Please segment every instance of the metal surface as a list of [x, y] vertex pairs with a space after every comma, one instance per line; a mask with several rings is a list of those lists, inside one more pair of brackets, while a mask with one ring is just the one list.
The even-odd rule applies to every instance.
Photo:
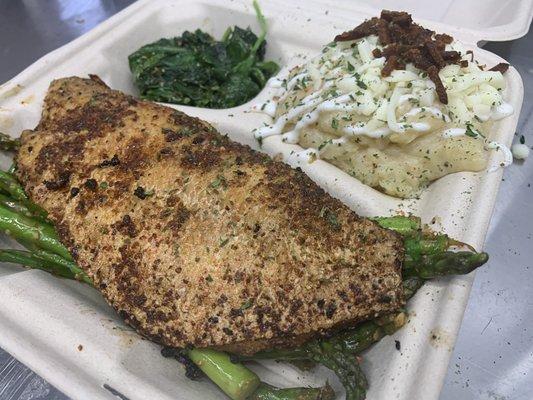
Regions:
[[[485, 246], [491, 257], [488, 265], [480, 269], [477, 273], [440, 400], [476, 399], [483, 400], [533, 400], [533, 299], [531, 295], [533, 278], [533, 155], [524, 162], [516, 162], [506, 169]], [[519, 141], [520, 135], [524, 135], [527, 144], [533, 147], [533, 30], [526, 37], [510, 42], [488, 43], [484, 48], [505, 58], [519, 70], [524, 82], [524, 101], [516, 135], [515, 142]]]
[[[533, 398], [533, 308], [530, 290], [533, 285], [533, 181], [533, 163], [531, 159], [513, 165], [506, 170], [485, 248], [491, 255], [490, 264], [478, 271], [440, 400], [527, 400]], [[86, 1], [52, 0], [0, 0], [0, 82], [6, 81], [43, 55], [82, 34], [132, 2], [128, 0], [94, 0]], [[67, 399], [66, 397], [0, 349], [0, 399], [51, 400]], [[528, 144], [533, 145], [533, 39], [531, 32], [526, 37], [512, 42], [487, 44], [485, 48], [509, 60], [519, 71], [524, 79], [525, 97], [517, 137], [524, 135]]]

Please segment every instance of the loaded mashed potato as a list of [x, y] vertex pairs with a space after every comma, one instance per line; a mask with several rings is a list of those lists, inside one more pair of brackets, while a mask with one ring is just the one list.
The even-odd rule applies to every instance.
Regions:
[[489, 70], [473, 60], [472, 54], [446, 34], [437, 34], [414, 23], [408, 13], [383, 11], [381, 17], [369, 19], [353, 30], [339, 35], [323, 49], [322, 53], [302, 65], [292, 69], [286, 77], [272, 79], [271, 84], [279, 88], [275, 96], [259, 108], [274, 117], [274, 122], [255, 131], [256, 138], [260, 140], [271, 135], [281, 135], [285, 142], [297, 144], [308, 150], [293, 155], [308, 163], [318, 158], [329, 161], [366, 184], [393, 196], [404, 198], [416, 197], [429, 182], [451, 173], [462, 171], [481, 171], [487, 167], [488, 150], [500, 149], [504, 156], [503, 165], [513, 160], [508, 148], [487, 139], [492, 122], [512, 114], [513, 108], [501, 97], [505, 82], [503, 76], [509, 65], [501, 63]]

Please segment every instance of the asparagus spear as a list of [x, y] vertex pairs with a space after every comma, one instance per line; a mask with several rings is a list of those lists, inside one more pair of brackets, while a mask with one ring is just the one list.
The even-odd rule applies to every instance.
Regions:
[[449, 247], [454, 245], [463, 246], [467, 245], [451, 239], [446, 235], [420, 231], [409, 233], [404, 240], [405, 254], [405, 258], [402, 267], [402, 274], [404, 278], [416, 277], [425, 280], [447, 275], [467, 274], [484, 264], [488, 261], [488, 254], [483, 252], [479, 253], [472, 251], [448, 251]]
[[8, 249], [4, 250], [0, 250], [0, 262], [14, 263], [35, 269], [39, 269], [66, 278], [78, 280], [92, 285], [92, 281], [86, 274], [86, 273], [73, 262], [63, 259], [61, 256], [41, 250], [35, 250], [32, 252], [21, 250]]
[[390, 217], [376, 217], [371, 219], [378, 223], [382, 227], [388, 229], [394, 230], [403, 235], [409, 234], [418, 231], [421, 227], [421, 223], [420, 218], [416, 217], [396, 216]]
[[74, 279], [75, 277], [69, 269], [57, 264], [53, 262], [48, 262], [35, 256], [35, 255], [29, 252], [21, 250], [0, 250], [0, 262], [5, 262], [23, 265], [35, 269], [40, 269], [58, 276], [61, 276], [67, 278]]
[[29, 207], [25, 204], [17, 201], [5, 194], [0, 193], [0, 205], [4, 206], [12, 211], [17, 212], [17, 213], [28, 217], [32, 217], [39, 220], [43, 222], [48, 222], [47, 218], [40, 212], [36, 212], [36, 210]]
[[86, 273], [72, 261], [67, 260], [58, 254], [50, 253], [44, 250], [36, 249], [33, 253], [37, 258], [44, 261], [61, 267], [70, 272], [70, 276], [67, 278], [75, 279], [86, 283], [92, 285], [93, 283]]
[[321, 339], [309, 342], [295, 349], [273, 349], [257, 353], [251, 356], [241, 356], [233, 355], [231, 359], [237, 361], [264, 359], [275, 359], [283, 361], [289, 361], [307, 359], [323, 365], [332, 370], [337, 376], [345, 388], [347, 400], [365, 399], [367, 384], [366, 379], [359, 366], [356, 355], [380, 340], [385, 336], [393, 333], [405, 324], [406, 316], [403, 311], [378, 318], [364, 323], [351, 330], [340, 333], [328, 339]]
[[332, 388], [327, 384], [321, 388], [295, 388], [279, 389], [264, 383], [262, 383], [258, 388], [247, 400], [332, 400], [335, 398], [335, 394]]
[[391, 334], [400, 328], [405, 324], [406, 316], [404, 312], [400, 312], [381, 317], [359, 325], [354, 329], [336, 335], [329, 339], [321, 339], [309, 342], [295, 349], [273, 349], [257, 353], [251, 356], [232, 355], [231, 360], [235, 362], [262, 359], [275, 359], [283, 361], [290, 361], [306, 359], [321, 364], [334, 371], [346, 390], [346, 400], [353, 400], [364, 399], [367, 386], [366, 379], [359, 366], [356, 355], [387, 335]]
[[467, 274], [482, 265], [488, 261], [488, 253], [474, 253], [466, 251], [456, 252], [446, 251], [441, 253], [429, 254], [425, 254], [418, 258], [414, 259], [410, 257], [406, 257], [403, 270], [406, 277], [416, 277], [425, 280], [441, 276], [463, 274]]
[[13, 200], [23, 204], [34, 214], [39, 216], [43, 219], [46, 219], [47, 213], [41, 207], [30, 201], [19, 182], [17, 180], [15, 176], [8, 172], [0, 170], [0, 189], [9, 195]]
[[314, 361], [323, 365], [334, 372], [344, 387], [346, 392], [346, 400], [364, 400], [366, 396], [366, 391], [368, 387], [368, 382], [363, 372], [355, 355], [345, 352], [342, 347], [333, 341], [314, 341], [307, 346], [309, 353], [309, 358]]
[[260, 384], [259, 377], [253, 372], [239, 363], [232, 363], [226, 353], [221, 352], [209, 349], [192, 349], [187, 351], [187, 354], [192, 361], [218, 386], [233, 400], [245, 400], [254, 393]]
[[[328, 339], [319, 339], [315, 341], [318, 343], [326, 341], [331, 343], [334, 348], [342, 348], [343, 352], [354, 354], [360, 353], [385, 336], [395, 332], [405, 324], [406, 318], [406, 314], [401, 311], [399, 312], [386, 315], [363, 323], [352, 329], [339, 333]], [[250, 356], [238, 355], [232, 355], [231, 359], [236, 362], [261, 359], [274, 359], [286, 361], [309, 359], [310, 346], [315, 346], [315, 342], [310, 342], [299, 347], [291, 349], [272, 349], [256, 353]]]
[[59, 255], [65, 259], [71, 261], [72, 257], [66, 248], [60, 242], [52, 225], [44, 223], [32, 218], [27, 217], [0, 205], [0, 229], [16, 239], [27, 243], [31, 243], [42, 249]]
[[28, 198], [24, 191], [22, 187], [17, 180], [11, 173], [4, 171], [0, 170], [0, 188], [6, 192], [15, 200], [23, 201], [27, 201]]
[[395, 216], [397, 217], [382, 217], [374, 219], [382, 226], [394, 230], [401, 234], [404, 238], [405, 257], [402, 267], [402, 274], [404, 279], [411, 278], [406, 286], [404, 282], [404, 288], [411, 290], [417, 286], [416, 279], [423, 280], [431, 279], [436, 277], [450, 275], [467, 274], [488, 261], [488, 254], [483, 252], [479, 253], [472, 251], [447, 251], [452, 246], [472, 247], [454, 240], [443, 234], [437, 234], [430, 232], [423, 232], [420, 227], [420, 222], [419, 218]]

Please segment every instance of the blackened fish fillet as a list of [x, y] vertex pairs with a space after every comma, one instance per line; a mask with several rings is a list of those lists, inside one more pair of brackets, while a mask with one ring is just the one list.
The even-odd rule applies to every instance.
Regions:
[[23, 132], [21, 149], [17, 157], [18, 175], [31, 199], [48, 210], [63, 242], [108, 301], [128, 323], [144, 336], [168, 346], [217, 347], [250, 354], [264, 348], [298, 344], [310, 338], [396, 309], [402, 305], [401, 280], [402, 241], [397, 235], [356, 214], [324, 192], [302, 172], [229, 140], [206, 123], [169, 108], [139, 100], [108, 88], [98, 77], [92, 79], [68, 78], [53, 81], [46, 97], [41, 121], [35, 130]]

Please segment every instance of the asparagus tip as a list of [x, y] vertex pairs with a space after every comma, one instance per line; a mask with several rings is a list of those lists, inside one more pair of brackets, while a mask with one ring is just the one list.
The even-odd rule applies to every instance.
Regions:
[[475, 268], [476, 268], [484, 264], [489, 261], [489, 257], [488, 253], [484, 252], [479, 252], [481, 253], [476, 253], [474, 254], [478, 257], [474, 257], [474, 260], [476, 263], [477, 264]]

